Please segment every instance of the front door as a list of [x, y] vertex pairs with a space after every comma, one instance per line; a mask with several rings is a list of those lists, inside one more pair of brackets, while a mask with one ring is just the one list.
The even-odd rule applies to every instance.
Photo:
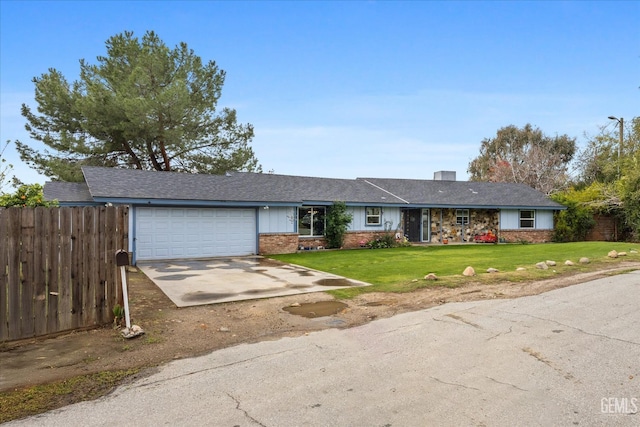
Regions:
[[430, 213], [429, 209], [422, 209], [422, 241], [425, 242], [429, 242], [430, 240], [430, 233], [431, 229], [430, 222]]
[[403, 220], [403, 226], [405, 235], [410, 242], [421, 242], [421, 218], [422, 214], [421, 209], [408, 209], [404, 211]]

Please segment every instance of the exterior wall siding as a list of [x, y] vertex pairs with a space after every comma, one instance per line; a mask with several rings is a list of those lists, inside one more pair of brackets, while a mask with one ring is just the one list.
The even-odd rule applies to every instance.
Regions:
[[[456, 209], [446, 209], [434, 208], [430, 210], [430, 243], [441, 243], [444, 238], [450, 243], [473, 242], [475, 235], [484, 233], [490, 230], [498, 235], [501, 241], [512, 242], [525, 241], [535, 243], [551, 242], [553, 228], [553, 211], [536, 210], [536, 229], [519, 229], [519, 210], [469, 209], [469, 224], [462, 226], [457, 223]], [[271, 208], [260, 212], [259, 253], [264, 254], [291, 253], [301, 250], [315, 250], [326, 247], [326, 241], [320, 237], [304, 237], [292, 232], [296, 213], [296, 208]], [[384, 226], [385, 221], [391, 221], [391, 233], [398, 229], [402, 236], [401, 208], [382, 208], [382, 226], [366, 226], [365, 207], [349, 207], [348, 211], [353, 214], [353, 220], [345, 236], [344, 249], [360, 248], [367, 242], [386, 232]], [[285, 216], [285, 220], [272, 217], [272, 215]], [[270, 227], [268, 233], [263, 230], [266, 223]]]
[[[505, 209], [500, 211], [500, 222], [502, 230], [521, 230], [519, 225], [520, 221], [520, 211], [518, 210]], [[535, 226], [534, 230], [553, 230], [554, 226], [553, 211], [549, 210], [535, 210]]]
[[259, 208], [258, 211], [258, 217], [260, 233], [293, 233], [295, 230], [295, 224], [297, 220], [297, 209], [294, 207], [269, 207], [269, 209]]
[[[389, 223], [392, 230], [400, 227], [401, 223], [401, 217], [400, 208], [396, 207], [381, 207], [382, 214], [381, 223], [380, 225], [366, 225], [366, 207], [359, 207], [348, 207], [347, 211], [353, 215], [353, 219], [347, 230], [350, 231], [354, 231], [377, 232], [384, 231], [385, 223]], [[377, 207], [373, 205], [370, 207]]]

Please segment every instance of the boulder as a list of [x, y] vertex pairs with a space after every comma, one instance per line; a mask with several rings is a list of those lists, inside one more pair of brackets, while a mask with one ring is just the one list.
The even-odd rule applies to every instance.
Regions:
[[618, 252], [618, 256], [620, 257], [627, 256], [627, 253], [625, 252]]
[[586, 257], [582, 257], [579, 259], [579, 263], [584, 264], [588, 264], [590, 263], [590, 259]]
[[638, 254], [638, 251], [637, 250], [633, 250], [633, 249], [629, 251], [631, 254]]
[[556, 266], [556, 262], [551, 260], [548, 260], [544, 262], [549, 266]]
[[423, 279], [433, 281], [438, 280], [438, 279], [435, 273], [429, 273]]
[[515, 270], [518, 271], [526, 271], [526, 268], [522, 267], [519, 267]]
[[472, 266], [468, 266], [463, 272], [462, 274], [467, 277], [474, 276], [476, 275], [475, 271]]
[[573, 266], [576, 264], [570, 260], [566, 260], [564, 263], [564, 265], [569, 266]]
[[495, 268], [488, 268], [487, 271], [487, 273], [495, 273], [499, 272], [499, 270]]
[[618, 255], [617, 251], [613, 250], [609, 252], [607, 256], [611, 258], [617, 258], [618, 256]]
[[539, 269], [546, 270], [550, 267], [544, 262], [540, 262], [536, 264], [536, 267]]

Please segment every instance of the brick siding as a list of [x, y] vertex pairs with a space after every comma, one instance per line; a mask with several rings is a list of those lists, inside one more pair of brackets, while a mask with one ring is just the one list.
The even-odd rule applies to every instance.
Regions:
[[501, 240], [503, 239], [508, 243], [514, 243], [524, 241], [532, 243], [543, 243], [550, 242], [552, 236], [553, 230], [499, 230], [498, 236]]
[[259, 234], [259, 254], [270, 254], [295, 253], [298, 249], [298, 234], [292, 233], [285, 233], [279, 234], [273, 233], [275, 234]]

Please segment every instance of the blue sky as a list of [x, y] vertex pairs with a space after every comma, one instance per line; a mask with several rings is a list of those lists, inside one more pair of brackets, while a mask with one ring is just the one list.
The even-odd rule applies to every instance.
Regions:
[[[81, 57], [94, 64], [96, 56], [105, 54], [105, 40], [128, 29], [139, 36], [152, 29], [171, 47], [184, 40], [204, 61], [214, 60], [228, 74], [219, 106], [236, 108], [239, 122], [254, 124], [256, 136], [251, 144], [265, 172], [338, 178], [381, 177], [432, 179], [434, 171], [453, 170], [464, 181], [469, 162], [478, 155], [482, 139], [493, 137], [501, 126], [533, 124], [549, 135], [564, 134], [577, 138], [580, 145], [601, 126], [617, 126], [606, 117], [612, 115], [629, 119], [640, 114], [640, 1], [523, 2], [429, 2], [327, 1], [323, 2], [89, 1], [1, 1], [0, 6], [0, 140], [29, 141], [19, 109], [22, 102], [34, 106], [32, 78], [56, 67], [70, 81], [77, 80]], [[14, 166], [14, 175], [28, 184], [47, 180], [21, 163], [11, 146], [4, 155]]]

